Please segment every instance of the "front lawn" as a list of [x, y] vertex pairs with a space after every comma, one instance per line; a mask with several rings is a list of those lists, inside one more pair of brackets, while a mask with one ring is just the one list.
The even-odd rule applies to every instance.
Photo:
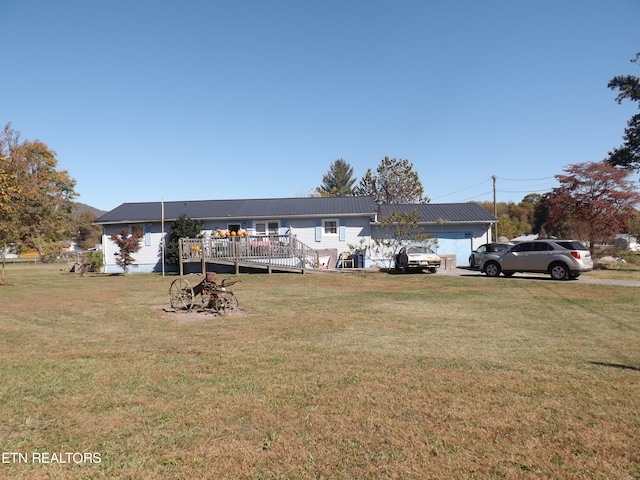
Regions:
[[8, 265], [4, 277], [16, 285], [0, 287], [0, 430], [3, 478], [241, 479], [396, 478], [500, 478], [611, 479], [640, 477], [640, 288], [545, 280], [497, 281], [482, 276], [398, 275], [375, 273], [240, 275], [235, 290], [242, 311], [225, 317], [168, 313], [167, 291], [173, 278], [149, 274], [123, 276], [66, 274], [59, 265], [15, 265]]

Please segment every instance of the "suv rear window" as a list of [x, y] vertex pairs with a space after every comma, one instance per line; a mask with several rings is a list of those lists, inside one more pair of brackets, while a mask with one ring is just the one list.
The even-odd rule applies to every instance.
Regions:
[[558, 241], [557, 244], [566, 249], [571, 250], [587, 250], [587, 249], [582, 243], [575, 241]]

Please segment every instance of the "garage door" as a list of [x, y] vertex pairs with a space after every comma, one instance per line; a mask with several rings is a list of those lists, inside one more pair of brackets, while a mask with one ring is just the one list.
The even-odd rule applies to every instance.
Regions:
[[468, 264], [468, 259], [472, 249], [472, 232], [445, 232], [434, 235], [437, 237], [436, 253], [440, 255], [455, 255], [455, 259], [456, 265], [464, 265]]

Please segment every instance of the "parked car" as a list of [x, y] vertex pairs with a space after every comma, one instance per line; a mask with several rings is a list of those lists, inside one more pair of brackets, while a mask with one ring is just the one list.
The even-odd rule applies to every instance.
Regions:
[[502, 253], [506, 251], [515, 244], [508, 242], [495, 242], [493, 243], [483, 244], [473, 251], [472, 252], [469, 258], [469, 266], [474, 269], [479, 267], [482, 259], [486, 254], [491, 253]]
[[505, 252], [486, 254], [480, 264], [480, 270], [490, 277], [496, 277], [502, 274], [510, 278], [515, 272], [546, 273], [550, 274], [552, 278], [558, 280], [575, 279], [582, 273], [593, 270], [593, 262], [589, 250], [580, 242], [576, 240], [540, 239], [536, 240], [518, 243]]
[[405, 273], [410, 270], [427, 270], [432, 273], [436, 273], [441, 264], [441, 258], [437, 255], [428, 247], [422, 244], [411, 244], [400, 248], [394, 256], [394, 266], [396, 270]]

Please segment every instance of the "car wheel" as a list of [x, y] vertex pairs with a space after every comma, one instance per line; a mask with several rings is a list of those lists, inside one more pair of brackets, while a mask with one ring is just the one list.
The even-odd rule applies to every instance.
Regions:
[[474, 269], [475, 267], [475, 262], [474, 257], [473, 255], [469, 257], [469, 265], [471, 269]]
[[496, 262], [489, 262], [485, 265], [484, 270], [485, 274], [490, 277], [495, 277], [499, 276], [501, 272], [501, 268], [499, 264]]
[[408, 269], [408, 257], [406, 253], [402, 253], [397, 255], [397, 259], [396, 261], [398, 271], [399, 269], [402, 273], [406, 273]]
[[558, 280], [565, 280], [569, 278], [569, 271], [566, 265], [562, 263], [557, 263], [550, 266], [550, 274], [553, 279]]
[[437, 273], [437, 268], [433, 267], [432, 267], [428, 269], [430, 273], [434, 274]]

